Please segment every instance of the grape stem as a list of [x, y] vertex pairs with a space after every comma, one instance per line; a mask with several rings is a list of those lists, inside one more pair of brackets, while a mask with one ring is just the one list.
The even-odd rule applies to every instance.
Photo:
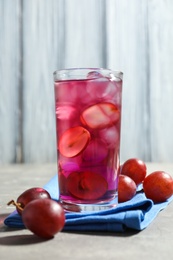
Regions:
[[16, 206], [16, 208], [22, 211], [23, 211], [23, 208], [21, 207], [21, 203], [18, 203], [13, 200], [10, 201], [6, 204], [9, 205], [7, 206], [12, 205]]

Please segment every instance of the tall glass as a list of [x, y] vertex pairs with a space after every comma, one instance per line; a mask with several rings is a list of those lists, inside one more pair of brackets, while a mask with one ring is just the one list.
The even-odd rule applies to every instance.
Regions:
[[54, 72], [55, 105], [56, 119], [57, 153], [58, 177], [59, 180], [60, 200], [66, 210], [73, 211], [94, 211], [107, 209], [116, 206], [118, 202], [117, 192], [118, 186], [119, 159], [120, 143], [121, 113], [122, 79], [123, 73], [106, 69], [96, 68], [78, 68], [73, 69], [67, 69]]

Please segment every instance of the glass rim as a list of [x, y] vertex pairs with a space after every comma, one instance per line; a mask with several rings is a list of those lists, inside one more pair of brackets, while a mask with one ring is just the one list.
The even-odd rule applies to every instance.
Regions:
[[[55, 70], [53, 73], [54, 80], [63, 80], [61, 77], [64, 75], [69, 76], [74, 76], [74, 75], [79, 77], [80, 78], [71, 77], [73, 78], [64, 79], [64, 80], [77, 79], [86, 79], [87, 72], [105, 72], [105, 74], [107, 71], [108, 75], [107, 76], [109, 76], [112, 74], [116, 77], [120, 78], [122, 81], [123, 77], [123, 72], [119, 70], [114, 70], [106, 68], [91, 67], [83, 67], [79, 68], [75, 67], [77, 68], [71, 68]], [[75, 72], [81, 72], [81, 74], [80, 75], [72, 74]], [[85, 74], [85, 76], [86, 77], [82, 78], [82, 72], [84, 77]], [[106, 76], [106, 75], [107, 74], [103, 75], [104, 76]], [[98, 78], [97, 76], [94, 78]]]

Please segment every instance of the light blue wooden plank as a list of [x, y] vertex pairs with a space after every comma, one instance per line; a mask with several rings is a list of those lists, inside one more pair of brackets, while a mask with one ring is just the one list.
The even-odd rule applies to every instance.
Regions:
[[159, 1], [153, 0], [149, 2], [148, 12], [149, 26], [149, 42], [150, 50], [149, 48], [150, 58], [150, 112], [151, 110], [150, 119], [151, 136], [152, 152], [152, 161], [167, 162], [173, 162], [173, 140], [172, 136], [173, 130], [173, 117], [172, 113], [173, 109], [173, 72], [172, 74], [173, 63], [173, 1], [169, 0], [166, 1], [162, 0]]
[[[102, 6], [97, 5], [97, 1], [71, 1], [40, 1], [31, 0], [33, 1], [24, 1], [24, 91], [24, 123], [23, 127], [24, 135], [24, 158], [25, 162], [54, 161], [56, 152], [55, 137], [55, 128], [53, 98], [53, 83], [52, 72], [56, 69], [64, 67], [79, 66], [100, 66], [102, 62], [102, 45], [103, 39], [100, 33], [103, 28], [99, 28], [102, 19], [99, 8]], [[64, 13], [66, 16], [64, 19]]]
[[24, 107], [23, 138], [24, 162], [51, 162], [56, 160], [55, 123], [54, 98], [53, 75], [54, 70], [61, 66], [61, 61], [63, 64], [63, 53], [62, 38], [64, 26], [62, 22], [64, 18], [63, 15], [63, 1], [33, 0], [29, 1], [25, 0], [23, 5], [24, 11], [24, 33], [23, 37], [24, 45], [24, 71], [23, 75], [24, 81], [23, 90], [24, 96]]
[[0, 3], [0, 163], [12, 163], [16, 161], [20, 161], [21, 157], [21, 152], [18, 131], [19, 133], [19, 122], [20, 112], [18, 109], [19, 97], [20, 71], [19, 72], [20, 66], [20, 28], [19, 24], [20, 18], [20, 1], [6, 0], [1, 0]]
[[121, 144], [121, 160], [123, 161], [131, 157], [137, 157], [146, 161], [150, 160], [150, 141], [149, 137], [150, 133], [149, 125], [148, 92], [148, 47], [147, 31], [148, 27], [147, 20], [147, 1], [140, 1], [136, 0], [130, 1], [126, 0], [118, 1], [111, 0], [107, 2], [107, 33], [108, 67], [109, 67], [115, 70], [122, 70], [124, 73], [122, 119]]
[[[172, 137], [173, 119], [172, 115], [173, 105], [172, 99], [173, 95], [173, 76], [172, 72], [173, 62], [173, 35], [172, 22], [173, 4], [172, 0], [131, 1], [125, 0], [120, 1], [116, 0], [103, 1], [93, 0], [36, 0], [25, 1], [1, 0], [0, 5], [0, 137], [0, 163], [20, 161], [24, 151], [24, 162], [51, 162], [56, 160], [55, 129], [53, 92], [53, 78], [52, 74], [55, 69], [70, 67], [100, 67], [104, 66], [117, 70], [122, 70], [124, 73], [121, 156], [122, 161], [130, 157], [139, 157], [145, 160], [173, 162], [173, 141]], [[23, 111], [19, 111], [21, 107], [20, 99], [23, 94]], [[23, 3], [23, 24], [21, 18], [21, 3]], [[23, 57], [19, 56], [23, 49]], [[21, 132], [21, 122], [23, 126], [23, 132]]]
[[66, 0], [65, 17], [66, 17], [65, 22], [65, 67], [105, 67], [105, 45], [106, 41], [105, 28], [105, 8], [104, 1], [100, 0], [72, 0]]

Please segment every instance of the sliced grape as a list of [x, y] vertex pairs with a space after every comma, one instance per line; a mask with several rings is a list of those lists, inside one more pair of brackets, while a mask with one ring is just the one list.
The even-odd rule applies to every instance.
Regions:
[[108, 186], [108, 190], [115, 190], [117, 187], [117, 170], [111, 164], [111, 167], [105, 166], [104, 161], [96, 165], [91, 165], [90, 161], [85, 164], [87, 165], [83, 165], [81, 168], [82, 173], [83, 172], [87, 172], [87, 171], [91, 172], [98, 173], [105, 179], [106, 179]]
[[93, 140], [89, 143], [87, 147], [84, 151], [83, 153], [83, 157], [85, 161], [95, 162], [99, 162], [106, 158], [106, 157], [108, 153], [108, 149], [107, 151], [106, 145], [105, 143], [96, 139], [94, 140]]
[[118, 107], [111, 103], [106, 103], [99, 103], [89, 107], [83, 111], [82, 115], [81, 116], [81, 122], [84, 123], [89, 127], [94, 129], [99, 128], [104, 128], [110, 125], [112, 125], [117, 121], [119, 120], [120, 116], [120, 112], [118, 108]]
[[98, 174], [93, 172], [88, 171], [86, 172], [75, 172], [71, 173], [67, 179], [67, 190], [75, 197], [85, 200], [95, 200], [101, 197], [106, 193], [108, 186], [108, 184], [104, 177]]
[[59, 141], [59, 149], [60, 153], [66, 157], [74, 157], [81, 153], [84, 150], [88, 143], [90, 139], [90, 133], [84, 128], [80, 126], [79, 126], [68, 129], [64, 132]]

